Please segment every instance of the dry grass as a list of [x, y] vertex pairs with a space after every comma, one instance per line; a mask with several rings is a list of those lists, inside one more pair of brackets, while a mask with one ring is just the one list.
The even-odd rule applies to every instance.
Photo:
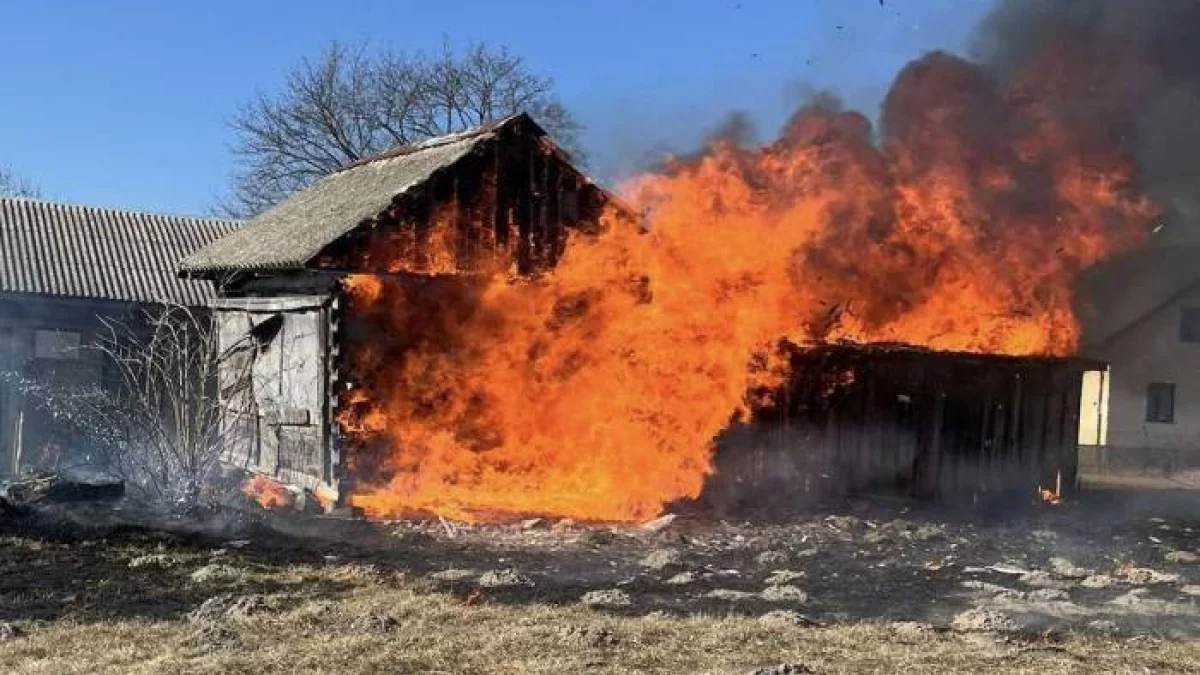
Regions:
[[[400, 573], [347, 564], [264, 566], [228, 554], [221, 557], [225, 574], [197, 583], [181, 572], [197, 598], [228, 593], [257, 600], [200, 621], [177, 612], [156, 616], [152, 605], [99, 620], [87, 612], [21, 623], [25, 636], [0, 643], [0, 672], [17, 674], [214, 673], [287, 674], [313, 672], [350, 674], [426, 672], [435, 673], [741, 673], [777, 663], [803, 663], [820, 673], [988, 673], [1200, 672], [1200, 647], [1196, 643], [1069, 636], [1056, 641], [1006, 640], [989, 635], [948, 633], [913, 624], [863, 624], [816, 628], [766, 623], [755, 618], [704, 616], [682, 618], [618, 616], [577, 606], [495, 604], [484, 596], [454, 597]], [[113, 602], [128, 611], [155, 594], [147, 577], [146, 598], [140, 599], [123, 585], [121, 594], [109, 596], [100, 587], [88, 602]], [[10, 537], [2, 543], [7, 552], [24, 543]], [[124, 569], [125, 575], [141, 575], [140, 569]], [[122, 557], [138, 552], [125, 546]]]
[[[76, 526], [34, 519], [0, 520], [0, 623], [13, 622], [23, 635], [6, 641], [0, 630], [0, 673], [18, 675], [96, 675], [134, 673], [358, 674], [373, 673], [744, 673], [775, 664], [802, 663], [818, 673], [1200, 673], [1200, 641], [1151, 637], [1118, 638], [1089, 633], [1021, 637], [945, 631], [924, 624], [846, 621], [821, 628], [710, 611], [723, 605], [681, 606], [679, 615], [664, 615], [645, 603], [610, 611], [583, 607], [576, 598], [602, 581], [572, 581], [583, 564], [606, 570], [620, 561], [607, 555], [616, 544], [563, 548], [534, 566], [535, 552], [488, 548], [485, 541], [445, 542], [423, 535], [387, 536], [388, 546], [374, 549], [367, 543], [372, 527], [342, 528], [339, 540], [292, 539], [276, 530], [242, 532], [255, 542], [243, 549], [229, 544], [224, 536], [184, 534], [124, 525]], [[510, 565], [543, 571], [535, 588], [503, 589], [434, 580], [429, 573], [452, 566], [492, 569]], [[865, 596], [875, 611], [855, 616], [881, 616], [901, 599], [882, 592], [876, 601], [861, 587], [848, 597]], [[854, 568], [841, 567], [843, 581], [826, 579], [825, 593], [837, 586], [871, 583]], [[832, 539], [818, 542], [830, 560], [846, 560]], [[953, 604], [934, 586], [920, 585], [937, 606]], [[912, 543], [915, 553], [938, 555], [937, 540]], [[822, 569], [806, 558], [812, 586]], [[852, 553], [866, 545], [859, 537], [845, 544]], [[628, 557], [640, 560], [644, 551], [632, 546]]]

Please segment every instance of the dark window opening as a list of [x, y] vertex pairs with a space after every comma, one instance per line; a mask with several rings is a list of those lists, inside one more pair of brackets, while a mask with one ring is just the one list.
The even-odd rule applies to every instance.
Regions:
[[1200, 308], [1194, 307], [1185, 307], [1181, 308], [1180, 321], [1180, 340], [1183, 342], [1200, 342]]
[[1163, 423], [1170, 424], [1174, 423], [1175, 401], [1175, 383], [1149, 383], [1147, 391], [1147, 406], [1146, 421], [1153, 423]]

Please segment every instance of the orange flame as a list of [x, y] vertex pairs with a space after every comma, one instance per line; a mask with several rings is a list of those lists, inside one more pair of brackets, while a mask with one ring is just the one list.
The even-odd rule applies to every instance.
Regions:
[[249, 498], [263, 508], [268, 509], [276, 509], [288, 507], [292, 504], [293, 498], [287, 487], [278, 482], [262, 476], [253, 476], [243, 483], [242, 492]]
[[1061, 495], [1052, 490], [1043, 488], [1039, 488], [1039, 496], [1042, 502], [1049, 505], [1059, 505], [1062, 501]]
[[1039, 497], [1042, 502], [1049, 505], [1059, 505], [1063, 502], [1062, 495], [1062, 472], [1060, 470], [1056, 472], [1055, 484], [1053, 489], [1044, 488], [1039, 485], [1038, 490]]
[[350, 502], [375, 517], [425, 511], [468, 520], [518, 513], [601, 520], [640, 520], [658, 515], [671, 500], [696, 497], [710, 471], [714, 438], [736, 418], [748, 416], [747, 390], [788, 377], [773, 349], [781, 341], [902, 342], [938, 350], [1066, 356], [1075, 349], [1080, 332], [1071, 310], [1071, 283], [1078, 272], [1115, 251], [1136, 244], [1155, 207], [1132, 189], [1132, 170], [1122, 152], [1061, 121], [1030, 91], [1000, 91], [970, 63], [935, 53], [905, 68], [885, 102], [879, 144], [864, 116], [822, 103], [798, 111], [776, 142], [752, 150], [719, 141], [703, 156], [630, 181], [623, 192], [649, 219], [645, 231], [609, 215], [602, 235], [572, 238], [554, 272], [533, 281], [497, 275], [480, 280], [406, 280], [360, 275], [346, 279], [350, 315], [376, 335], [396, 336], [392, 347], [366, 340], [348, 356], [351, 379], [358, 384], [339, 416], [342, 432], [351, 442], [350, 469], [362, 484]]
[[337, 495], [328, 489], [319, 486], [308, 491], [308, 494], [312, 496], [318, 510], [328, 513], [336, 504]]

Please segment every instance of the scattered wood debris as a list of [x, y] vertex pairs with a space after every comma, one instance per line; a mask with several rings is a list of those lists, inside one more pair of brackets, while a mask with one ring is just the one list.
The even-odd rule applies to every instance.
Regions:
[[87, 481], [73, 479], [57, 474], [48, 474], [20, 478], [8, 481], [0, 482], [0, 504], [4, 511], [22, 512], [26, 508], [39, 504], [102, 501], [114, 501], [122, 498], [125, 494], [125, 486], [123, 481], [116, 479], [98, 479]]
[[677, 516], [673, 514], [667, 514], [646, 522], [640, 526], [642, 530], [649, 532], [660, 532], [672, 524], [676, 520]]

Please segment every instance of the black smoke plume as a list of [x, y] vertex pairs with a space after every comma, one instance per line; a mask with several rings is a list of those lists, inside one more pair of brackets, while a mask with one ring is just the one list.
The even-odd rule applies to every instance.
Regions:
[[1004, 0], [985, 20], [974, 37], [973, 56], [1003, 82], [1026, 72], [1031, 64], [1060, 63], [1062, 68], [1043, 69], [1041, 76], [1049, 82], [1062, 77], [1063, 94], [1055, 100], [1060, 115], [1122, 144], [1137, 161], [1140, 179], [1152, 197], [1167, 209], [1167, 225], [1158, 235], [1162, 241], [1200, 242], [1200, 49], [1196, 43], [1200, 30], [1200, 3], [1189, 0]]

